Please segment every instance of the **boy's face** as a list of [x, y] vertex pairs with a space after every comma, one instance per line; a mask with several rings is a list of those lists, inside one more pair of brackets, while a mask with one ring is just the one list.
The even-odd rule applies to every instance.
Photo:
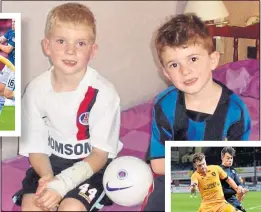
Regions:
[[226, 153], [223, 155], [222, 156], [221, 160], [222, 158], [222, 165], [226, 166], [227, 167], [231, 167], [233, 164], [233, 156], [231, 154], [227, 153]]
[[199, 173], [202, 174], [206, 173], [207, 171], [207, 167], [206, 160], [204, 159], [200, 161], [198, 159], [194, 164], [194, 166]]
[[91, 28], [80, 24], [76, 26], [72, 24], [59, 23], [52, 28], [48, 37], [43, 40], [43, 46], [45, 53], [51, 60], [54, 66], [55, 70], [64, 74], [72, 74], [80, 72], [85, 71], [88, 63], [93, 57], [95, 53], [97, 46], [93, 42], [92, 37], [92, 33]]
[[165, 47], [161, 55], [164, 75], [173, 83], [176, 88], [188, 94], [195, 94], [201, 91], [212, 79], [212, 71], [217, 67], [219, 59], [219, 55], [216, 51], [209, 55], [207, 50], [203, 48], [203, 46], [199, 44], [194, 45], [186, 46], [178, 48]]

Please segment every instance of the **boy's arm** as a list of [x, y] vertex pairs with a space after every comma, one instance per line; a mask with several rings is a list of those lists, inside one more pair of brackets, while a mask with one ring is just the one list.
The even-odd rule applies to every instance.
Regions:
[[230, 187], [236, 191], [236, 193], [240, 193], [241, 191], [238, 187], [238, 186], [232, 178], [228, 176], [228, 174], [219, 166], [215, 166], [219, 175], [219, 176], [221, 180], [225, 180], [230, 186]]
[[11, 30], [8, 30], [4, 35], [0, 37], [0, 50], [2, 50], [4, 52], [8, 54], [12, 52], [11, 51], [15, 48], [15, 41], [13, 40], [9, 40], [7, 45], [3, 45], [2, 43], [6, 41], [7, 41], [7, 37], [9, 37], [9, 35], [11, 32]]
[[251, 130], [251, 119], [247, 108], [245, 104], [243, 102], [241, 105], [242, 115], [241, 119], [235, 123], [231, 126], [230, 127], [228, 131], [227, 140], [238, 140], [245, 141], [249, 139], [249, 137]]
[[106, 163], [108, 159], [108, 152], [106, 152], [104, 151], [94, 147], [90, 155], [84, 159], [84, 162], [88, 163], [90, 166], [94, 174], [95, 173], [99, 171], [99, 170], [103, 168]]
[[161, 158], [159, 159], [152, 159], [151, 162], [151, 166], [153, 170], [156, 174], [163, 175], [165, 174], [165, 158]]
[[240, 193], [241, 192], [237, 185], [233, 179], [229, 177], [227, 177], [226, 181], [230, 186], [232, 188], [237, 192], [235, 193]]
[[[54, 177], [53, 172], [48, 155], [41, 153], [30, 153], [29, 156], [29, 160], [31, 165], [34, 169], [37, 174], [41, 177], [46, 176], [50, 177], [50, 179]], [[39, 165], [40, 164], [42, 165]]]
[[0, 50], [1, 50], [7, 54], [11, 53], [11, 52], [14, 48], [15, 47], [9, 44], [7, 45], [0, 44]]
[[[21, 136], [19, 140], [19, 154], [24, 156], [29, 157], [30, 161], [35, 169], [43, 165], [41, 163], [37, 163], [38, 155], [42, 155], [38, 158], [47, 158], [49, 154], [48, 140], [48, 136], [47, 129], [43, 120], [42, 115], [40, 111], [41, 99], [38, 98], [42, 96], [42, 94], [39, 94], [37, 87], [35, 83], [30, 83], [27, 87], [25, 92], [22, 98], [21, 105], [21, 119], [22, 123], [21, 128]], [[41, 159], [44, 163], [50, 159]]]
[[[107, 161], [109, 153], [117, 155], [117, 152], [119, 139], [120, 121], [120, 101], [118, 95], [113, 95], [104, 99], [111, 99], [106, 102], [97, 99], [95, 104], [92, 109], [92, 113], [97, 115], [95, 116], [89, 117], [90, 133], [90, 142], [92, 146], [92, 151], [86, 158], [81, 161], [76, 163], [71, 167], [64, 170], [59, 174], [55, 176], [55, 180], [49, 183], [47, 187], [52, 189], [58, 192], [62, 197], [68, 192], [76, 187], [81, 183], [103, 168]], [[101, 95], [99, 99], [103, 98]]]
[[190, 191], [191, 191], [195, 190], [198, 185], [198, 180], [195, 174], [192, 174], [191, 178]]
[[[164, 118], [164, 114], [160, 106], [156, 105], [153, 107], [152, 122], [152, 127], [150, 145], [148, 151], [148, 156], [147, 160], [150, 160], [151, 164], [151, 167], [154, 173], [161, 175], [165, 175], [165, 142], [166, 140], [170, 140], [169, 134], [167, 134], [167, 132], [164, 128], [166, 127], [166, 123], [168, 123]], [[162, 122], [163, 120], [164, 124]]]
[[3, 43], [7, 40], [5, 36], [3, 34], [0, 38], [0, 43]]

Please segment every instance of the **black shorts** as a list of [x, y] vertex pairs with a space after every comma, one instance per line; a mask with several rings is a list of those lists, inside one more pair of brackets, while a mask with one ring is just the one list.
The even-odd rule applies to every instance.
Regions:
[[[109, 159], [105, 166], [101, 170], [72, 190], [65, 195], [64, 198], [74, 198], [82, 202], [88, 211], [96, 211], [100, 209], [105, 205], [111, 205], [112, 203], [105, 194], [102, 182], [104, 172], [106, 168], [111, 161], [111, 159]], [[22, 200], [23, 195], [26, 194], [35, 193], [37, 189], [38, 185], [38, 181], [40, 178], [32, 167], [26, 171], [26, 175], [22, 183], [22, 189], [17, 192], [13, 197], [14, 204], [21, 206]], [[61, 158], [54, 155], [50, 155], [50, 160], [54, 174], [55, 175], [59, 174], [63, 170], [71, 166], [82, 159], [75, 159], [73, 160]]]

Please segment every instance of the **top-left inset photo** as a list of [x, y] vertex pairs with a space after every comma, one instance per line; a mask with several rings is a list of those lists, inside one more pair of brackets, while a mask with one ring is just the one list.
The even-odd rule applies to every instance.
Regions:
[[21, 120], [20, 116], [21, 112], [21, 15], [18, 13], [0, 13], [0, 136], [20, 136], [21, 132]]

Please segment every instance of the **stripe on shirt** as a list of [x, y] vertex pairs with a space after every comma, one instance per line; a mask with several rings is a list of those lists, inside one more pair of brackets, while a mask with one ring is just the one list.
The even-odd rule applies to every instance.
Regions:
[[[96, 100], [97, 95], [98, 93], [98, 89], [93, 88], [90, 86], [89, 86], [86, 93], [85, 94], [84, 98], [80, 104], [80, 105], [77, 112], [76, 123], [78, 130], [76, 137], [77, 135], [77, 140], [82, 140], [89, 139], [90, 136], [89, 131], [89, 123], [85, 125], [81, 124], [79, 120], [80, 116], [85, 113], [89, 113], [91, 110]], [[88, 119], [89, 119], [89, 117], [85, 117]]]

